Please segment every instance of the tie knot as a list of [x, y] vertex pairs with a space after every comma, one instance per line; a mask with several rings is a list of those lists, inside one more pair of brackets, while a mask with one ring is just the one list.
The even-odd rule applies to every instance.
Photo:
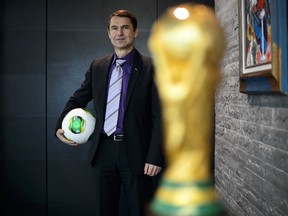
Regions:
[[120, 66], [126, 62], [126, 60], [122, 59], [117, 59], [116, 61], [116, 65], [117, 67]]

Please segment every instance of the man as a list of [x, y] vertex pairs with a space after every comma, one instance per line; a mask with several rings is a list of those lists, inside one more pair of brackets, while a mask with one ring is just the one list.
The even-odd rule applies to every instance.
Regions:
[[[98, 195], [97, 206], [98, 214], [102, 216], [118, 216], [118, 206], [120, 194], [120, 188], [122, 187], [129, 216], [136, 216], [145, 215], [144, 210], [147, 176], [155, 176], [160, 172], [163, 165], [161, 118], [160, 102], [153, 78], [154, 74], [154, 70], [151, 59], [140, 54], [134, 47], [134, 41], [138, 34], [137, 19], [133, 14], [125, 10], [118, 10], [110, 16], [108, 23], [108, 35], [114, 48], [115, 53], [111, 55], [98, 59], [94, 60], [91, 64], [79, 89], [75, 91], [68, 101], [56, 125], [56, 135], [63, 142], [69, 145], [77, 146], [77, 143], [67, 140], [61, 127], [61, 123], [65, 115], [71, 110], [75, 108], [82, 108], [86, 107], [87, 103], [93, 99], [96, 116], [96, 122], [95, 129], [88, 157], [89, 163], [91, 163], [93, 172], [95, 176], [94, 183], [96, 187], [96, 194]], [[123, 71], [122, 83], [119, 106], [119, 111], [115, 111], [111, 114], [108, 107], [110, 103], [110, 93], [109, 86], [114, 85], [112, 73], [116, 67], [118, 71]], [[114, 128], [107, 130], [107, 122], [104, 120], [115, 114], [118, 120], [116, 130]], [[116, 62], [117, 59], [124, 60], [121, 65]]]

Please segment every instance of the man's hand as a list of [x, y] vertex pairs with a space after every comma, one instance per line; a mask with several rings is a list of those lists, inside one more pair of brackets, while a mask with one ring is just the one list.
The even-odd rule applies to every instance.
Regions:
[[71, 141], [67, 139], [66, 138], [64, 135], [64, 130], [62, 129], [58, 129], [56, 133], [56, 135], [63, 143], [73, 146], [78, 146], [78, 144], [73, 141]]
[[155, 176], [160, 173], [160, 172], [162, 168], [158, 166], [146, 163], [145, 162], [144, 173], [145, 175], [154, 176]]

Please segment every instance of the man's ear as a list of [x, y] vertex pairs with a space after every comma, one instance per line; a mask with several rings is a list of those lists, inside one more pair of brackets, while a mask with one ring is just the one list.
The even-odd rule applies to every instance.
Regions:
[[134, 38], [135, 38], [139, 35], [138, 34], [139, 31], [137, 27], [134, 34]]

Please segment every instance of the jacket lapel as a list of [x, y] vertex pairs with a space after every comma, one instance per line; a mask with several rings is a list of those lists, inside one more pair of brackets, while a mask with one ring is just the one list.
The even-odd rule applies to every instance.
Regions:
[[112, 56], [108, 56], [107, 58], [103, 59], [103, 62], [99, 62], [101, 63], [96, 65], [100, 65], [100, 67], [95, 69], [97, 70], [93, 72], [97, 74], [96, 75], [94, 81], [93, 81], [95, 86], [97, 86], [95, 89], [94, 95], [96, 95], [95, 100], [95, 107], [97, 107], [98, 118], [101, 119], [105, 118], [104, 117], [104, 114], [106, 102], [106, 93], [108, 78], [108, 74], [110, 65], [112, 58]]
[[134, 64], [132, 65], [131, 72], [129, 80], [129, 82], [126, 97], [125, 106], [125, 110], [127, 110], [127, 107], [129, 103], [131, 96], [133, 92], [138, 79], [141, 71], [143, 67], [143, 64], [139, 53], [138, 50], [135, 54]]

